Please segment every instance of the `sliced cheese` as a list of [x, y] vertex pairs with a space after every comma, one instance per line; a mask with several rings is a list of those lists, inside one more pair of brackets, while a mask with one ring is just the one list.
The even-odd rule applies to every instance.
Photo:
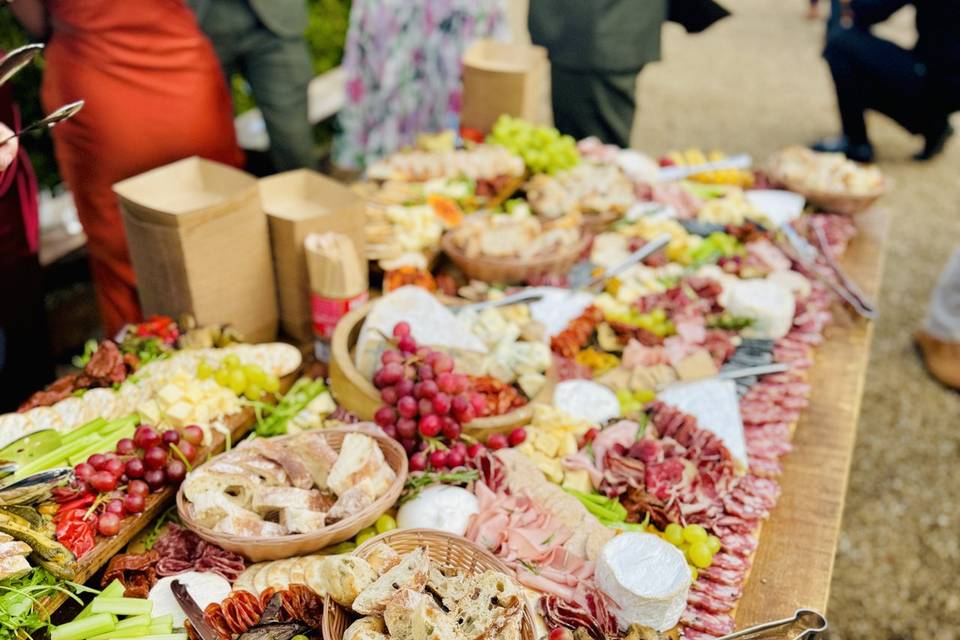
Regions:
[[596, 579], [598, 587], [615, 602], [614, 612], [621, 628], [625, 628], [634, 623], [664, 632], [676, 626], [685, 608], [691, 577], [684, 555], [679, 549], [654, 534], [630, 532], [618, 535], [604, 545], [596, 565]]

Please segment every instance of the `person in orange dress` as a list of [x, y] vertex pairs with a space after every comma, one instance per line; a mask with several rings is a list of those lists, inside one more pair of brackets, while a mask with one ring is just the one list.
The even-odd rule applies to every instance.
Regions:
[[19, 0], [10, 5], [26, 28], [38, 37], [50, 36], [45, 53], [46, 64], [41, 95], [46, 112], [82, 98], [86, 104], [79, 113], [53, 130], [56, 157], [62, 175], [73, 196], [85, 233], [101, 317], [107, 336], [115, 334], [124, 324], [142, 319], [118, 201], [110, 188], [116, 182], [193, 154], [239, 167], [245, 159], [235, 140], [231, 100], [211, 44], [198, 28], [194, 15], [183, 0]]

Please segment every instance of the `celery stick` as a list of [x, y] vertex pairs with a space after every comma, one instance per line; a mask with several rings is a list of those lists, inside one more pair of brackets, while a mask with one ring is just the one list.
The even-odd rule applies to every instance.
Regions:
[[171, 633], [169, 634], [161, 634], [141, 636], [139, 640], [187, 640], [188, 637], [186, 633]]
[[76, 616], [75, 621], [90, 616], [92, 613], [92, 607], [93, 601], [100, 597], [122, 597], [125, 590], [124, 586], [117, 578], [106, 587]]
[[159, 624], [153, 624], [149, 626], [148, 631], [149, 635], [156, 635], [167, 634], [172, 633], [172, 623], [161, 623]]
[[58, 447], [57, 449], [35, 459], [27, 464], [20, 467], [12, 477], [12, 480], [18, 480], [42, 471], [53, 468], [82, 449], [99, 440], [99, 436], [93, 434], [67, 445]]
[[55, 627], [51, 632], [50, 636], [51, 640], [84, 640], [93, 636], [105, 633], [113, 629], [115, 624], [114, 618], [109, 613], [99, 613]]
[[87, 640], [107, 640], [117, 638], [139, 638], [148, 635], [150, 627], [146, 626], [141, 626], [137, 627], [129, 627], [122, 629], [116, 629], [87, 638]]
[[112, 421], [98, 432], [103, 436], [108, 436], [122, 430], [134, 430], [139, 423], [139, 416], [135, 415], [129, 416]]
[[144, 599], [134, 598], [107, 598], [99, 597], [93, 603], [93, 613], [109, 613], [117, 615], [131, 616], [149, 614], [152, 610], [152, 601]]
[[124, 629], [130, 627], [151, 626], [153, 622], [150, 616], [145, 614], [146, 615], [141, 615], [129, 617], [119, 622], [116, 626], [117, 630]]
[[159, 625], [161, 624], [170, 625], [172, 629], [173, 621], [173, 615], [168, 613], [163, 615], [152, 618], [148, 624], [150, 626]]
[[99, 417], [77, 428], [62, 435], [61, 443], [65, 445], [76, 441], [90, 434], [97, 433], [109, 423], [105, 418]]
[[136, 427], [131, 427], [127, 430], [118, 432], [107, 437], [102, 436], [95, 434], [96, 440], [92, 441], [86, 448], [70, 456], [69, 460], [72, 465], [75, 465], [86, 460], [89, 456], [98, 453], [103, 453], [112, 449], [115, 442], [124, 437], [129, 437], [133, 435]]

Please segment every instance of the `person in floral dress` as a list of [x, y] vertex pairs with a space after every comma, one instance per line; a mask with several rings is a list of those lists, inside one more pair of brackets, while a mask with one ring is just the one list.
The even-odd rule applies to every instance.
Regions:
[[347, 102], [338, 116], [339, 126], [334, 143], [334, 161], [341, 168], [358, 170], [399, 149], [412, 144], [420, 133], [458, 127], [462, 97], [461, 58], [466, 48], [477, 38], [505, 39], [507, 35], [505, 0], [353, 0], [343, 65], [347, 75]]

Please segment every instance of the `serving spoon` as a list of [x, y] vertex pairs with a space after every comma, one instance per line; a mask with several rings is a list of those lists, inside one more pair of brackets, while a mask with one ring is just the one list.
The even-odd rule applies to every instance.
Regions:
[[14, 138], [21, 137], [23, 134], [41, 129], [50, 128], [70, 118], [80, 111], [84, 105], [84, 101], [80, 100], [75, 102], [64, 105], [55, 110], [45, 117], [19, 130], [12, 135], [0, 141], [1, 146]]
[[25, 45], [10, 51], [0, 60], [0, 86], [9, 81], [15, 74], [28, 64], [44, 49], [44, 45], [40, 43]]

